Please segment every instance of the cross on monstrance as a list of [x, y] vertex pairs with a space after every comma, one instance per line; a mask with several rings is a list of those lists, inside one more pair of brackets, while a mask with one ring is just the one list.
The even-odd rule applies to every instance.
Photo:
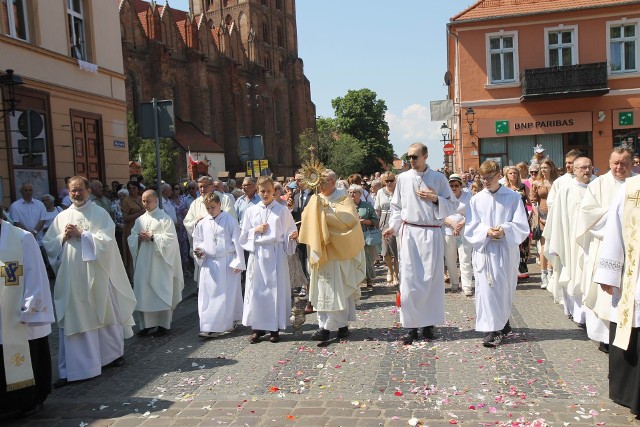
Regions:
[[631, 201], [634, 203], [634, 207], [637, 208], [639, 203], [640, 203], [640, 190], [636, 190], [635, 195], [633, 196], [627, 196], [627, 200]]

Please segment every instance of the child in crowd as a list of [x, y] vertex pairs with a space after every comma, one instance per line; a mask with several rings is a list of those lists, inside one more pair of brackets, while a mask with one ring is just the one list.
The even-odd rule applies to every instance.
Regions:
[[198, 296], [198, 311], [200, 319], [200, 336], [204, 338], [218, 337], [234, 330], [242, 317], [242, 296], [240, 271], [245, 269], [244, 253], [239, 243], [240, 229], [236, 219], [222, 210], [220, 196], [214, 192], [204, 195], [204, 204], [209, 215], [198, 222], [194, 230], [193, 237], [194, 254], [201, 269], [198, 282], [199, 289]]
[[243, 318], [243, 324], [252, 327], [253, 333], [249, 340], [251, 344], [258, 343], [266, 331], [270, 331], [270, 342], [275, 343], [280, 341], [279, 330], [284, 330], [289, 323], [291, 308], [291, 289], [287, 256], [295, 253], [298, 234], [293, 218], [287, 207], [274, 201], [274, 183], [270, 177], [262, 176], [257, 180], [258, 194], [261, 200], [258, 204], [248, 207], [244, 214], [241, 227], [240, 245], [251, 254], [248, 259]]

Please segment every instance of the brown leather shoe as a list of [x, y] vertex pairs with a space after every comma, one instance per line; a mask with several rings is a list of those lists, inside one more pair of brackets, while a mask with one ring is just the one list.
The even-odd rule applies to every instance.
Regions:
[[280, 342], [280, 340], [279, 331], [272, 331], [270, 334], [270, 336], [269, 341], [272, 343], [276, 343]]
[[260, 338], [266, 333], [263, 331], [261, 331], [257, 330], [259, 331], [254, 331], [252, 335], [250, 336], [249, 340], [250, 344], [255, 344], [260, 342]]

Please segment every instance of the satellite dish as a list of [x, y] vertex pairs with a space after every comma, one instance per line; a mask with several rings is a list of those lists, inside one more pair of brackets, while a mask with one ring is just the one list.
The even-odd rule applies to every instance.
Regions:
[[444, 81], [445, 85], [450, 86], [451, 84], [452, 79], [452, 75], [450, 71], [447, 71], [444, 76]]

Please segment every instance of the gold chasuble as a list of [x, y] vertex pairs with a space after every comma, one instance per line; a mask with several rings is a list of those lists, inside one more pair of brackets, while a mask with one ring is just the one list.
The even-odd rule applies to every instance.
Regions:
[[640, 254], [640, 179], [631, 178], [626, 180], [625, 196], [623, 212], [623, 221], [622, 223], [624, 228], [623, 239], [625, 255], [625, 268], [623, 271], [623, 278], [622, 295], [618, 307], [618, 320], [615, 339], [613, 345], [624, 350], [628, 348], [631, 333], [634, 314], [635, 298], [634, 291], [638, 276], [638, 262]]
[[302, 214], [302, 222], [299, 235], [299, 242], [309, 245], [309, 263], [313, 266], [320, 267], [328, 261], [352, 259], [360, 253], [364, 246], [364, 238], [355, 204], [346, 194], [336, 200], [330, 202], [323, 196], [314, 194], [310, 199]]
[[[21, 310], [24, 298], [24, 282], [23, 269], [24, 261], [21, 241], [23, 231], [4, 222], [0, 232], [9, 234], [6, 238], [8, 242], [14, 242], [0, 251], [0, 312], [2, 323], [3, 360], [8, 392], [36, 385], [33, 373], [26, 325], [21, 322]], [[40, 254], [32, 254], [32, 256], [40, 256]]]

